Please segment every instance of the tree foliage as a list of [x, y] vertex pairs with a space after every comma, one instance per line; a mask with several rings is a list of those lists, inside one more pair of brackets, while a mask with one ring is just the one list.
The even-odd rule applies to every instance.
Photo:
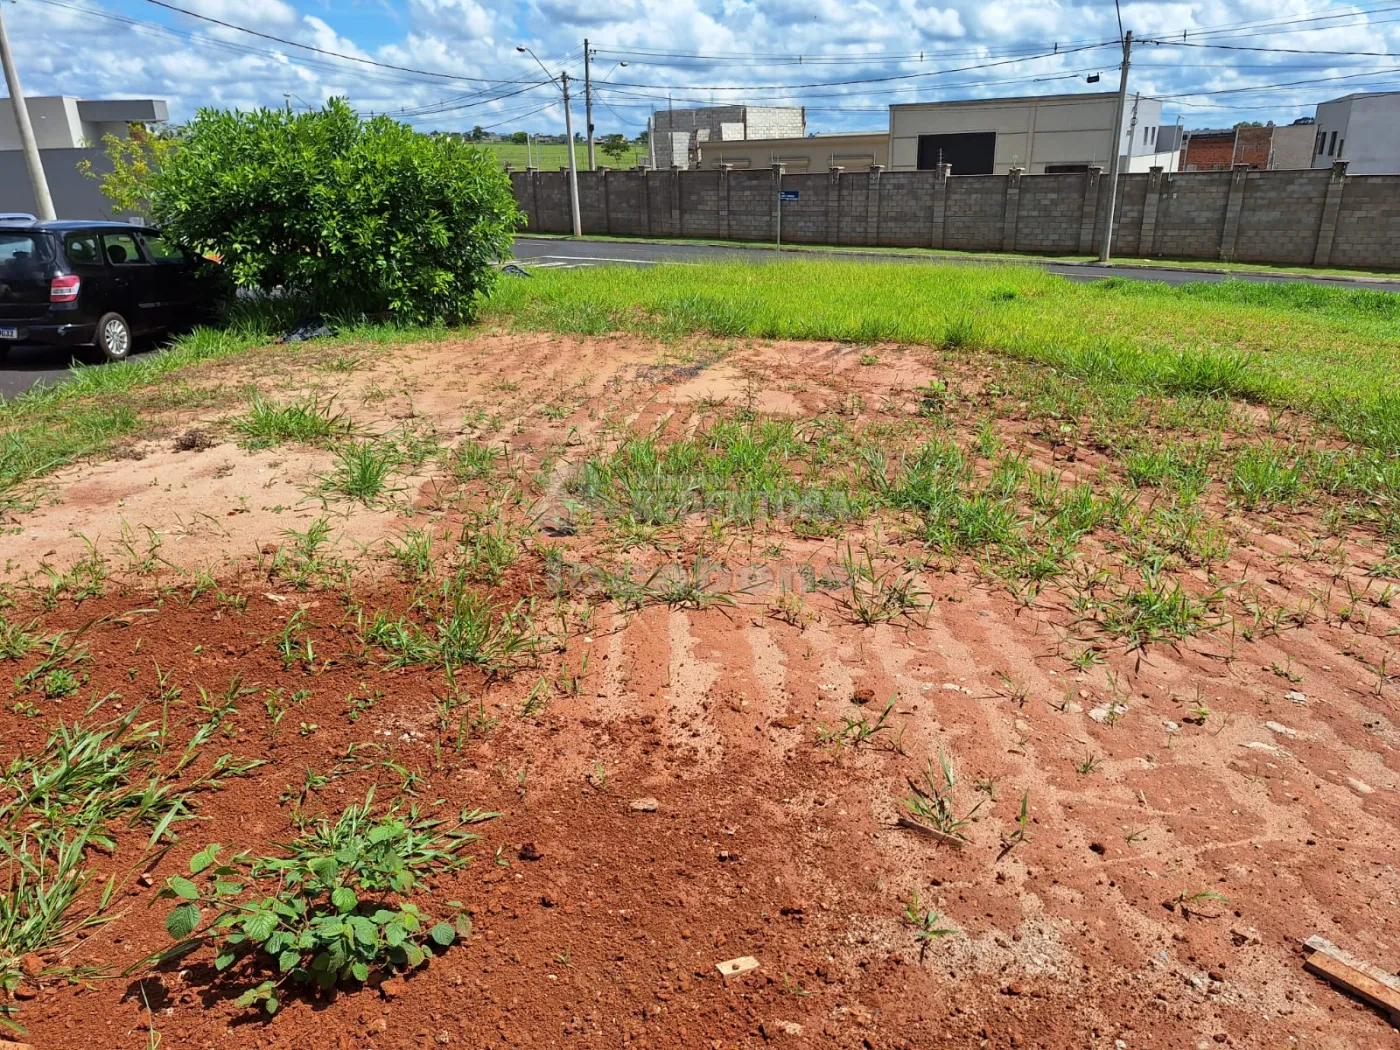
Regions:
[[103, 186], [108, 193], [144, 198], [153, 221], [189, 249], [220, 257], [237, 286], [303, 295], [315, 310], [334, 315], [388, 315], [407, 322], [469, 322], [496, 277], [494, 262], [508, 254], [513, 232], [522, 223], [507, 177], [491, 154], [451, 136], [426, 136], [383, 115], [362, 121], [343, 99], [332, 99], [321, 111], [292, 113], [278, 108], [239, 113], [204, 109], [158, 157], [114, 157], [116, 169]]
[[127, 139], [109, 133], [101, 140], [113, 171], [101, 176], [94, 170], [91, 160], [85, 159], [78, 163], [79, 170], [89, 178], [101, 178], [101, 190], [113, 203], [115, 211], [147, 215], [150, 211], [149, 195], [155, 174], [178, 144], [178, 133], [168, 128], [149, 129], [140, 124], [131, 124]]
[[631, 145], [623, 134], [611, 134], [604, 137], [601, 142], [601, 149], [607, 155], [616, 159], [620, 159], [633, 149]]

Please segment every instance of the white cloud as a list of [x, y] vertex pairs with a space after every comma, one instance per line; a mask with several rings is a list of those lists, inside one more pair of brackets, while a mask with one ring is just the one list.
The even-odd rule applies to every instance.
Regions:
[[[1087, 72], [1100, 72], [1107, 88], [1116, 76], [1116, 47], [1032, 59], [1033, 49], [1115, 38], [1115, 10], [1100, 0], [800, 0], [385, 0], [346, 6], [325, 0], [188, 0], [180, 5], [217, 19], [326, 50], [449, 75], [433, 78], [329, 58], [151, 7], [110, 0], [63, 0], [81, 12], [29, 0], [6, 11], [28, 93], [167, 98], [178, 120], [202, 106], [282, 105], [285, 93], [312, 104], [342, 92], [363, 110], [402, 112], [425, 128], [495, 124], [558, 131], [563, 116], [552, 85], [495, 85], [451, 77], [503, 81], [540, 79], [539, 69], [515, 47], [527, 43], [550, 67], [581, 77], [582, 37], [599, 49], [596, 118], [600, 131], [641, 129], [651, 108], [703, 100], [805, 105], [813, 131], [882, 127], [890, 101], [1073, 90]], [[1147, 43], [1221, 25], [1306, 19], [1358, 10], [1342, 0], [1132, 0], [1122, 8], [1124, 23], [1145, 41], [1134, 55], [1132, 89], [1164, 96], [1168, 121], [1181, 112], [1188, 127], [1227, 124], [1239, 119], [1288, 121], [1311, 112], [1316, 102], [1365, 87], [1400, 87], [1400, 75], [1322, 80], [1395, 65], [1392, 60], [1222, 50]], [[1349, 18], [1235, 32], [1242, 46], [1400, 52], [1400, 20], [1379, 12], [1371, 19]], [[724, 54], [716, 64], [667, 58], [638, 51]], [[896, 81], [877, 79], [980, 64], [985, 68]], [[102, 18], [101, 13], [164, 23], [169, 33]], [[1208, 91], [1250, 87], [1249, 94], [1210, 95]], [[1013, 48], [1023, 49], [1015, 62], [995, 66]]]

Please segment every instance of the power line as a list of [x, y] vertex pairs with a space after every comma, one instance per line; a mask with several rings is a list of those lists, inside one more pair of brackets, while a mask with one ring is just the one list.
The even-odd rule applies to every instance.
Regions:
[[1376, 76], [1377, 77], [1400, 73], [1400, 67], [1391, 69], [1369, 70], [1364, 72], [1265, 85], [1257, 85], [1160, 95], [1142, 96], [1160, 101], [1237, 94], [1251, 94], [1321, 83], [1325, 83]]
[[254, 30], [179, 7], [161, 0], [146, 0], [147, 3], [197, 19], [260, 38], [323, 55], [386, 69], [449, 80], [493, 84], [519, 84], [525, 81], [462, 76], [413, 68], [328, 50]]
[[1166, 46], [1214, 49], [1235, 51], [1323, 56], [1352, 57], [1400, 58], [1400, 53], [1278, 48], [1227, 44], [1223, 43], [1196, 43], [1181, 41], [1150, 39], [1142, 42]]
[[[835, 81], [800, 83], [733, 85], [693, 85], [696, 89], [712, 91], [737, 91], [748, 92], [766, 90], [784, 90], [848, 86], [911, 80], [944, 75], [951, 73], [998, 67], [1023, 62], [1063, 56], [1118, 45], [1115, 41], [1093, 44], [1088, 44], [1065, 50], [1045, 51], [1035, 54], [937, 70]], [[626, 82], [613, 81], [613, 85], [619, 87], [668, 90], [675, 85]]]

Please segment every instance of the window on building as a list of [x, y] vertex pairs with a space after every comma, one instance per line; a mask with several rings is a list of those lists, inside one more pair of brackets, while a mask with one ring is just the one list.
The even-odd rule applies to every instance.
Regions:
[[988, 175], [993, 173], [996, 139], [996, 132], [919, 135], [918, 140], [917, 166], [919, 170], [936, 170], [937, 166], [944, 163], [952, 165], [952, 175]]
[[1321, 156], [1325, 149], [1326, 131], [1320, 131], [1317, 133], [1315, 154]]
[[1339, 141], [1338, 146], [1337, 156], [1340, 160], [1344, 156], [1344, 152], [1345, 140], [1343, 139]]
[[1329, 145], [1327, 153], [1329, 157], [1335, 155], [1335, 149], [1337, 141], [1337, 132], [1333, 131], [1330, 136]]
[[1153, 146], [1155, 147], [1157, 143], [1158, 137], [1158, 128], [1154, 126], [1151, 130], [1151, 141]]

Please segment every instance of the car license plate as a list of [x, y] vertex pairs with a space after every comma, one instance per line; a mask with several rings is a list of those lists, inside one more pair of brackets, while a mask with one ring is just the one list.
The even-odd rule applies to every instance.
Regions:
[[18, 340], [18, 329], [14, 327], [0, 327], [0, 339]]

